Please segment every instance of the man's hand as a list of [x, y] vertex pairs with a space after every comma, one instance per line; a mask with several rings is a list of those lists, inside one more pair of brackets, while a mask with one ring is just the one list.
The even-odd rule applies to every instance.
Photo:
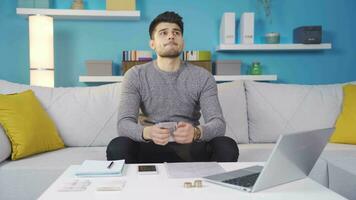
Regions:
[[143, 138], [147, 140], [152, 140], [155, 144], [164, 146], [165, 145], [168, 143], [169, 137], [169, 129], [161, 128], [156, 125], [152, 125], [154, 126], [148, 126], [144, 128], [143, 134]]
[[192, 125], [192, 124], [184, 122], [179, 122], [176, 130], [173, 134], [174, 135], [174, 139], [177, 143], [184, 144], [192, 143], [194, 136], [194, 128]]

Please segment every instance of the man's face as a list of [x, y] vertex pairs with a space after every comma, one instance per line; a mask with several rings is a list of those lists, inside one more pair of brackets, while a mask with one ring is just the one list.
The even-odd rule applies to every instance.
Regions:
[[153, 37], [150, 41], [150, 47], [161, 57], [169, 57], [171, 58], [178, 57], [182, 51], [184, 47], [184, 42], [181, 30], [178, 25], [174, 23], [170, 23], [162, 22], [157, 25], [153, 32]]

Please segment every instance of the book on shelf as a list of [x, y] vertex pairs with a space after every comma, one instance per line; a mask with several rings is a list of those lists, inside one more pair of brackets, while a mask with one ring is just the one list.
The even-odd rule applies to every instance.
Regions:
[[[121, 70], [123, 76], [130, 68], [131, 68], [136, 65], [140, 65], [148, 62], [150, 61], [122, 61]], [[202, 67], [210, 72], [212, 72], [212, 62], [210, 61], [186, 61], [192, 64], [197, 66]]]
[[131, 51], [123, 51], [122, 54], [122, 61], [151, 61], [152, 59], [152, 53], [151, 51], [137, 50], [133, 50]]
[[194, 51], [183, 51], [182, 55], [182, 59], [186, 61], [210, 61], [211, 59], [211, 52], [209, 51], [201, 50], [198, 50]]
[[122, 54], [122, 58], [121, 73], [122, 75], [133, 66], [143, 64], [152, 61], [152, 52], [147, 50], [132, 50], [130, 51], [123, 51]]
[[[150, 51], [123, 51], [123, 58], [121, 68], [122, 75], [123, 75], [131, 68], [136, 65], [139, 65], [152, 61], [152, 52]], [[210, 51], [206, 51], [200, 50], [202, 51], [183, 51], [182, 54], [182, 58], [183, 60], [195, 65], [202, 67], [210, 72], [212, 72], [211, 52]]]
[[206, 50], [197, 50], [193, 51], [183, 51], [182, 54], [182, 59], [192, 64], [197, 66], [202, 67], [212, 73], [212, 67], [211, 56], [211, 52]]
[[124, 167], [125, 161], [126, 160], [116, 160], [112, 161], [98, 160], [85, 160], [75, 172], [76, 177], [77, 176], [84, 177], [107, 176], [122, 176], [122, 172]]

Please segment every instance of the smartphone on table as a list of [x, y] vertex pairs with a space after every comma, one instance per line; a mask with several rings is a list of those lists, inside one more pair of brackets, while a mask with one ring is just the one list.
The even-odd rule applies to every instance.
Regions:
[[151, 174], [158, 174], [158, 173], [157, 169], [155, 165], [138, 165], [138, 173], [143, 175], [148, 174], [146, 175]]

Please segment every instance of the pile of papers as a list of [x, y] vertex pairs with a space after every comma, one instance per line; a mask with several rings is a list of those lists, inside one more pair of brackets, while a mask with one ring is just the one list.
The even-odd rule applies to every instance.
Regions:
[[183, 162], [181, 163], [165, 163], [165, 165], [167, 172], [169, 178], [195, 178], [208, 176], [216, 174], [225, 172], [225, 170], [216, 162]]

